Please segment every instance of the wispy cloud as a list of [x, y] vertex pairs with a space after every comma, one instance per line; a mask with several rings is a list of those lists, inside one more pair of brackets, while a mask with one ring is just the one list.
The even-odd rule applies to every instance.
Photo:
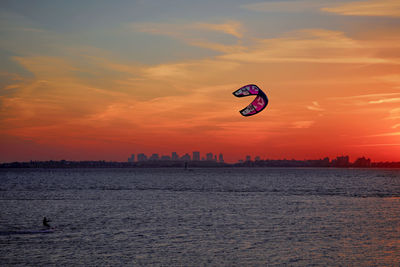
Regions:
[[390, 119], [395, 120], [400, 119], [400, 108], [393, 108], [395, 109], [391, 109], [389, 112], [389, 116], [388, 119]]
[[312, 121], [295, 121], [297, 122], [293, 122], [291, 128], [302, 129], [309, 128], [316, 122]]
[[48, 32], [42, 29], [34, 28], [30, 28], [24, 27], [26, 28], [19, 28], [18, 30], [27, 32], [40, 33], [45, 33]]
[[192, 41], [188, 41], [189, 44], [195, 46], [204, 48], [216, 51], [222, 52], [225, 54], [240, 52], [246, 50], [246, 47], [239, 45], [232, 44], [228, 45], [219, 43], [204, 41], [206, 40], [194, 40]]
[[400, 17], [400, 1], [396, 0], [371, 0], [367, 1], [357, 1], [343, 4], [339, 4], [335, 6], [331, 7], [325, 7], [321, 9], [321, 10], [342, 15], [357, 16], [379, 16], [396, 17]]
[[395, 96], [400, 95], [400, 93], [377, 93], [375, 94], [367, 94], [357, 95], [341, 97], [335, 97], [330, 99], [357, 99], [374, 98], [378, 97]]
[[330, 1], [317, 0], [319, 1], [311, 0], [301, 0], [299, 1], [273, 1], [254, 3], [243, 5], [241, 7], [252, 11], [261, 12], [278, 12], [295, 13], [307, 11], [313, 11], [311, 10], [317, 11], [321, 8], [325, 6]]
[[368, 102], [371, 104], [375, 104], [390, 103], [395, 103], [400, 102], [400, 98], [384, 98], [386, 99], [372, 100]]
[[[249, 39], [246, 47], [242, 44], [241, 40], [244, 30], [242, 24], [236, 21], [227, 21], [227, 22], [216, 24], [200, 22], [186, 25], [176, 24], [150, 23], [139, 23], [131, 24], [131, 27], [138, 31], [151, 34], [166, 35], [180, 40], [188, 45], [200, 47], [216, 51], [222, 52], [218, 59], [241, 62], [258, 63], [279, 62], [345, 64], [381, 64], [400, 65], [400, 59], [392, 54], [384, 52], [392, 49], [396, 50], [400, 47], [393, 44], [398, 42], [358, 40], [347, 36], [344, 32], [322, 29], [304, 29], [287, 33], [275, 38], [263, 39]], [[238, 38], [238, 41], [225, 43], [202, 34], [201, 31], [213, 31], [231, 35]], [[397, 79], [397, 76], [385, 77], [388, 79]]]
[[332, 5], [332, 1], [326, 0], [302, 0], [296, 1], [290, 0], [288, 1], [273, 1], [254, 3], [242, 5], [241, 7], [245, 9], [257, 12], [273, 13], [276, 12], [290, 13], [311, 12], [318, 12], [320, 11], [334, 13], [339, 15], [356, 16], [377, 16], [400, 17], [400, 2], [397, 0], [379, 0], [355, 1], [347, 3], [342, 1], [335, 5]]
[[162, 23], [142, 22], [140, 23], [133, 23], [129, 25], [130, 28], [136, 31], [146, 33], [158, 35], [165, 35], [173, 37], [183, 37], [184, 32], [188, 27], [184, 25], [180, 24]]
[[380, 143], [378, 144], [362, 144], [352, 145], [350, 146], [361, 147], [379, 147], [383, 146], [381, 147], [394, 146], [400, 146], [400, 143]]
[[234, 36], [238, 38], [242, 38], [243, 36], [243, 32], [244, 30], [241, 23], [237, 21], [228, 21], [219, 24], [215, 23], [201, 23], [201, 22], [193, 24], [194, 25], [189, 26], [189, 28], [206, 30], [220, 32]]
[[21, 75], [15, 73], [5, 72], [0, 72], [0, 77], [5, 77], [3, 78], [9, 79], [15, 81], [19, 81], [23, 79], [21, 76]]
[[159, 79], [168, 80], [172, 82], [180, 82], [184, 81], [191, 82], [204, 80], [207, 81], [206, 77], [210, 79], [218, 73], [228, 73], [238, 67], [239, 64], [234, 62], [228, 62], [215, 60], [209, 59], [211, 60], [205, 60], [189, 61], [178, 63], [160, 64], [143, 68], [143, 72], [145, 76], [149, 79]]
[[307, 109], [315, 111], [324, 111], [324, 110], [317, 101], [313, 101], [311, 106], [310, 104], [309, 106], [308, 104]]
[[129, 26], [136, 31], [152, 34], [169, 36], [180, 40], [190, 45], [227, 53], [236, 52], [245, 49], [237, 43], [224, 44], [213, 40], [204, 33], [211, 32], [215, 32], [227, 35], [233, 36], [239, 39], [243, 37], [244, 28], [239, 21], [228, 20], [222, 23], [214, 23], [198, 22], [190, 24], [164, 23], [134, 23]]
[[[398, 85], [400, 85], [400, 75], [396, 74], [393, 74], [389, 75], [385, 75], [374, 77], [378, 80], [386, 82], [391, 83]], [[400, 43], [400, 40], [399, 41]]]
[[377, 93], [375, 94], [366, 94], [349, 96], [339, 97], [332, 97], [328, 99], [331, 100], [340, 100], [344, 102], [342, 103], [348, 103], [352, 105], [364, 106], [368, 105], [387, 104], [396, 103], [400, 101], [400, 98], [395, 96], [400, 96], [400, 93]]
[[400, 132], [393, 132], [389, 133], [385, 133], [379, 134], [370, 135], [367, 137], [377, 137], [392, 136], [399, 136], [400, 134]]
[[295, 32], [276, 38], [260, 40], [253, 46], [245, 51], [223, 55], [219, 58], [245, 62], [253, 62], [257, 63], [270, 62], [295, 62], [318, 63], [347, 64], [391, 64], [400, 65], [400, 59], [396, 58], [382, 57], [377, 56], [375, 50], [370, 50], [367, 44], [353, 39], [346, 36], [343, 32], [320, 29], [308, 29]]

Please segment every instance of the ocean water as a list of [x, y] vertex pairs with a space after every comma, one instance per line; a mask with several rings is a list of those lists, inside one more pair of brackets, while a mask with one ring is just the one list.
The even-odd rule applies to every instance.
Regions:
[[[0, 266], [41, 266], [272, 266], [400, 266], [400, 170], [377, 169], [245, 168], [194, 169], [0, 169]], [[43, 216], [51, 219], [54, 231], [47, 233], [40, 231]]]

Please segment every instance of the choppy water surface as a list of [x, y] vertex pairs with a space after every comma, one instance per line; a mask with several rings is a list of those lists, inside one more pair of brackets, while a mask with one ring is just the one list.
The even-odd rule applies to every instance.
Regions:
[[[232, 266], [292, 265], [299, 266], [399, 266], [400, 258], [400, 170], [339, 169], [227, 168], [223, 169], [112, 169], [0, 170], [0, 265], [42, 266], [47, 265], [87, 266], [97, 265]], [[49, 217], [56, 228], [52, 233], [40, 233], [42, 216]]]

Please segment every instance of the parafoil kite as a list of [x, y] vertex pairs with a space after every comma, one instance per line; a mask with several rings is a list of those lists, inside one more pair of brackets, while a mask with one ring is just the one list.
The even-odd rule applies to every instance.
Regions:
[[249, 116], [254, 115], [260, 112], [266, 107], [268, 103], [268, 99], [265, 93], [257, 86], [253, 84], [249, 84], [249, 85], [244, 86], [232, 93], [237, 97], [243, 97], [251, 95], [257, 95], [255, 99], [245, 108], [239, 111], [243, 116]]

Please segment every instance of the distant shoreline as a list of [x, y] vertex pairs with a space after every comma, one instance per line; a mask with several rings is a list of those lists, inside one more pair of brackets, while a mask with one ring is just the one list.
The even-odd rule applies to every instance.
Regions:
[[1, 163], [0, 168], [58, 168], [62, 169], [71, 168], [184, 168], [209, 168], [234, 167], [291, 167], [295, 168], [310, 167], [339, 168], [400, 168], [400, 162], [358, 162], [360, 161], [344, 163], [331, 162], [324, 160], [270, 160], [248, 161], [237, 163], [227, 163], [211, 161], [152, 161], [130, 162], [97, 161], [70, 161], [62, 160], [60, 161], [41, 161], [19, 162]]

